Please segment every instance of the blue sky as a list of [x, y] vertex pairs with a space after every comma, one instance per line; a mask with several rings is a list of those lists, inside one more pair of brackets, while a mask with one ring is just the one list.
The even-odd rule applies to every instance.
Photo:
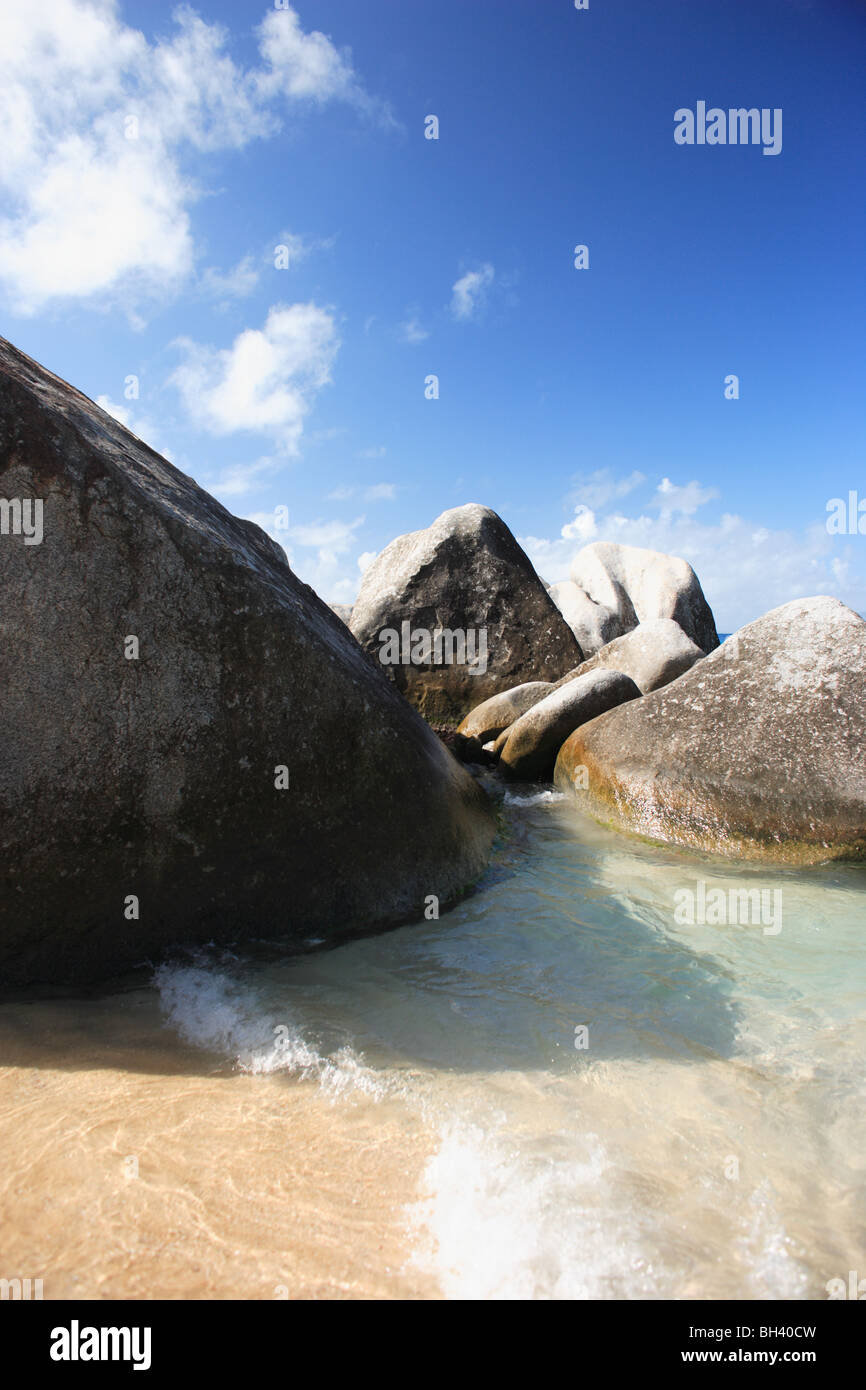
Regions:
[[[696, 568], [723, 631], [801, 594], [832, 593], [866, 612], [866, 535], [828, 535], [827, 500], [866, 490], [864, 184], [866, 5], [849, 0], [737, 0], [724, 6], [687, 0], [592, 0], [586, 12], [563, 0], [304, 0], [281, 9], [226, 1], [194, 7], [58, 0], [0, 13], [0, 302], [4, 335], [103, 404], [238, 514], [255, 518], [286, 546], [294, 569], [329, 601], [352, 602], [365, 563], [397, 534], [429, 524], [442, 509], [473, 500], [499, 510], [549, 582], [564, 578], [581, 543], [608, 538], [683, 554]], [[720, 107], [782, 108], [782, 152], [768, 157], [759, 145], [677, 146], [673, 112], [701, 101]], [[589, 246], [589, 269], [574, 269], [575, 245]], [[439, 117], [439, 140], [424, 139], [426, 116]], [[427, 375], [439, 376], [439, 399], [424, 398]], [[740, 399], [725, 399], [727, 375], [738, 375]], [[288, 269], [275, 268], [275, 247], [288, 247]]]

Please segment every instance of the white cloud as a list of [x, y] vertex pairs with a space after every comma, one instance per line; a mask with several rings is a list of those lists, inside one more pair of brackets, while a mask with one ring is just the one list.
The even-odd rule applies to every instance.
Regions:
[[[257, 99], [255, 75], [238, 67], [224, 50], [230, 36], [224, 26], [204, 22], [191, 8], [183, 4], [172, 13], [179, 32], [169, 41], [159, 41], [147, 51], [140, 75], [143, 96], [141, 124], [145, 131], [154, 119], [164, 140], [176, 143], [189, 142], [200, 150], [242, 149], [251, 139], [275, 133], [279, 126], [278, 118]], [[150, 109], [150, 100], [156, 101], [155, 109]]]
[[226, 52], [227, 33], [221, 26], [204, 22], [187, 6], [174, 11], [175, 34], [152, 44], [121, 20], [116, 0], [53, 0], [48, 4], [0, 5], [0, 127], [3, 131], [0, 189], [5, 207], [0, 219], [0, 279], [18, 313], [34, 313], [48, 301], [75, 298], [121, 301], [132, 317], [135, 304], [152, 295], [171, 293], [194, 269], [195, 253], [189, 211], [202, 191], [185, 170], [189, 150], [239, 149], [280, 129], [279, 112], [287, 107], [342, 99], [370, 112], [374, 107], [344, 54], [320, 33], [304, 34], [294, 9], [272, 11], [258, 30], [263, 67], [243, 69]]
[[403, 341], [410, 344], [417, 344], [427, 340], [430, 335], [428, 330], [424, 329], [416, 317], [412, 317], [400, 326], [400, 336]]
[[486, 263], [478, 269], [466, 273], [455, 282], [452, 290], [451, 311], [457, 320], [468, 320], [474, 316], [483, 303], [487, 290], [494, 280], [494, 269], [491, 264]]
[[613, 541], [652, 549], [684, 557], [695, 569], [721, 631], [731, 631], [773, 608], [796, 598], [819, 593], [835, 595], [859, 612], [866, 606], [866, 574], [856, 538], [828, 536], [824, 516], [799, 531], [776, 529], [727, 512], [713, 522], [701, 520], [696, 512], [718, 493], [695, 482], [677, 486], [666, 478], [656, 490], [648, 511], [630, 517], [617, 510], [605, 512], [577, 508], [580, 515], [562, 529], [561, 536], [553, 540], [531, 536], [520, 539], [535, 566], [551, 583], [568, 577], [571, 561], [579, 547], [591, 540]]
[[201, 279], [201, 287], [204, 293], [218, 299], [244, 298], [252, 293], [259, 281], [260, 274], [251, 257], [247, 256], [237, 263], [235, 267], [225, 273], [214, 267], [208, 267], [203, 273]]
[[561, 536], [567, 540], [579, 540], [581, 544], [587, 544], [596, 534], [597, 526], [593, 510], [583, 504], [579, 504], [575, 509], [575, 516], [573, 521], [563, 526], [561, 530]]
[[354, 597], [355, 587], [349, 574], [345, 571], [343, 558], [356, 542], [355, 532], [365, 522], [362, 516], [351, 522], [322, 522], [290, 528], [290, 540], [312, 554], [296, 555], [294, 567], [299, 576], [320, 594], [330, 600]]
[[229, 465], [213, 478], [203, 477], [201, 482], [218, 500], [233, 499], [261, 489], [268, 481], [272, 473], [283, 464], [283, 460], [270, 457], [263, 457], [250, 462]]
[[303, 33], [297, 13], [290, 7], [270, 12], [259, 27], [260, 50], [269, 67], [268, 71], [257, 76], [259, 89], [267, 93], [278, 90], [293, 98], [321, 103], [334, 99], [364, 104], [366, 99], [352, 66], [350, 50], [338, 52], [330, 39], [318, 31]]
[[362, 515], [351, 522], [344, 522], [339, 520], [321, 521], [291, 527], [289, 533], [292, 540], [305, 547], [319, 549], [320, 557], [343, 554], [348, 550], [353, 542], [354, 533], [365, 521]]
[[636, 470], [626, 477], [619, 479], [614, 478], [609, 469], [597, 469], [593, 473], [575, 477], [574, 501], [592, 509], [602, 508], [613, 499], [624, 496], [647, 481], [644, 474]]
[[396, 500], [397, 488], [395, 484], [384, 482], [362, 488], [352, 485], [341, 485], [327, 495], [327, 500], [347, 500], [361, 492], [364, 501]]
[[278, 248], [284, 248], [284, 258], [288, 263], [285, 269], [290, 269], [299, 262], [315, 252], [333, 249], [337, 241], [336, 236], [313, 238], [308, 238], [286, 231], [282, 231], [269, 252], [276, 261], [276, 253]]
[[387, 452], [386, 446], [378, 446], [364, 449], [358, 452], [358, 457], [364, 459], [375, 459], [384, 457]]
[[366, 501], [389, 500], [394, 500], [396, 497], [396, 486], [392, 483], [384, 483], [384, 482], [365, 488], [364, 495]]
[[311, 303], [272, 307], [262, 330], [248, 329], [238, 335], [230, 349], [216, 350], [182, 338], [176, 343], [187, 359], [169, 378], [178, 388], [191, 417], [199, 426], [218, 436], [245, 429], [270, 435], [284, 453], [296, 454], [305, 419], [317, 391], [331, 379], [330, 371], [340, 343], [331, 313]]
[[367, 570], [377, 557], [378, 552], [367, 551], [361, 553], [357, 559], [358, 568], [362, 574]]
[[171, 161], [161, 167], [152, 150], [142, 143], [122, 149], [117, 131], [103, 128], [100, 135], [87, 139], [73, 133], [59, 140], [38, 169], [24, 175], [21, 213], [0, 219], [0, 278], [10, 290], [18, 313], [32, 313], [53, 297], [89, 297], [114, 288], [130, 303], [145, 295], [175, 287], [193, 266], [193, 244], [185, 204], [189, 192]]
[[659, 509], [663, 519], [670, 519], [676, 515], [691, 516], [708, 501], [717, 499], [720, 494], [716, 488], [703, 488], [696, 481], [692, 481], [683, 486], [676, 486], [665, 476], [657, 488], [654, 503]]
[[322, 427], [311, 431], [309, 438], [310, 442], [316, 444], [327, 442], [339, 437], [346, 432], [346, 426], [330, 426], [328, 427]]

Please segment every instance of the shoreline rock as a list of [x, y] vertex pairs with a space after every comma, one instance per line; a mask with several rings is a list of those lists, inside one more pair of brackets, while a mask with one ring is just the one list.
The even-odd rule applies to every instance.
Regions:
[[10, 534], [0, 543], [3, 741], [0, 750], [0, 976], [5, 984], [93, 981], [184, 944], [269, 937], [298, 944], [312, 934], [337, 940], [423, 918], [426, 898], [435, 894], [444, 909], [485, 869], [496, 819], [482, 790], [362, 651], [341, 620], [290, 569], [283, 550], [254, 524], [239, 519], [79, 392], [0, 339], [0, 494], [44, 500], [44, 539], [33, 546]]
[[583, 725], [563, 743], [555, 769], [555, 786], [574, 793], [581, 807], [601, 821], [657, 841], [719, 854], [793, 864], [866, 858], [866, 622], [838, 600], [822, 596], [787, 603], [745, 627], [669, 685]]
[[506, 776], [515, 780], [538, 780], [551, 774], [560, 748], [568, 736], [580, 726], [618, 705], [640, 697], [640, 691], [630, 677], [619, 671], [600, 669], [591, 671], [564, 684], [535, 704], [511, 725], [499, 752], [499, 761]]

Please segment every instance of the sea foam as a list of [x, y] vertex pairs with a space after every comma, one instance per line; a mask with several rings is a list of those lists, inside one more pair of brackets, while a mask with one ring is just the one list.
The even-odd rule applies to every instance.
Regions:
[[155, 970], [154, 981], [167, 1022], [186, 1042], [233, 1062], [237, 1070], [250, 1074], [290, 1073], [303, 1080], [317, 1080], [322, 1089], [335, 1097], [355, 1090], [376, 1098], [386, 1095], [388, 1088], [384, 1078], [367, 1066], [351, 1047], [343, 1047], [327, 1056], [306, 1040], [297, 1024], [286, 1016], [287, 1010], [270, 1006], [253, 986], [238, 983], [228, 972], [205, 965], [165, 965]]

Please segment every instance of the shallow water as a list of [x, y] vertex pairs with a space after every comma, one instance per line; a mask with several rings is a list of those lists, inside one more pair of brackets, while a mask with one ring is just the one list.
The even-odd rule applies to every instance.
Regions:
[[[505, 833], [480, 891], [442, 919], [285, 961], [266, 949], [210, 952], [160, 968], [144, 985], [85, 999], [0, 1005], [0, 1120], [4, 1158], [0, 1208], [5, 1277], [44, 1277], [45, 1297], [825, 1298], [828, 1279], [866, 1272], [863, 1082], [866, 872], [855, 866], [779, 871], [653, 847], [599, 828], [556, 793], [531, 790], [505, 798]], [[683, 925], [675, 921], [675, 893], [713, 887], [781, 889], [781, 930], [755, 925]]]

